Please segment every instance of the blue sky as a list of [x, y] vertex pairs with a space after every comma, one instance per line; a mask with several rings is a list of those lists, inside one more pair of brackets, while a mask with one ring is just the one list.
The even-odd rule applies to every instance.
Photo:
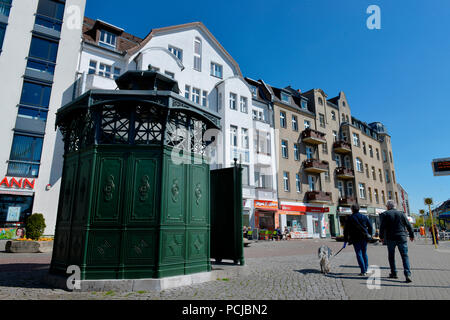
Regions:
[[[378, 121], [384, 123], [392, 137], [397, 180], [408, 191], [412, 213], [424, 208], [423, 197], [432, 197], [435, 203], [450, 199], [450, 176], [434, 177], [431, 168], [431, 159], [450, 157], [450, 109], [449, 105], [450, 87], [450, 18], [450, 0], [425, 1], [421, 0], [402, 1], [328, 0], [265, 1], [260, 0], [198, 1], [155, 1], [133, 0], [126, 2], [115, 0], [101, 1], [87, 0], [86, 16], [112, 23], [139, 37], [144, 37], [154, 28], [196, 21], [202, 21], [239, 64], [244, 76], [264, 80], [271, 85], [283, 87], [288, 85], [306, 91], [312, 88], [322, 88], [331, 99], [343, 90], [346, 94], [354, 117], [368, 123]], [[373, 4], [381, 8], [381, 30], [370, 30], [366, 27], [367, 7]]]

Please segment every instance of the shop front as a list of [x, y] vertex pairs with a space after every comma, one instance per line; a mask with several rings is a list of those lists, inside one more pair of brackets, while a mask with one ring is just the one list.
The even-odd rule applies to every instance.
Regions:
[[278, 202], [269, 200], [254, 200], [255, 224], [255, 228], [259, 235], [259, 239], [266, 239], [270, 238], [269, 234], [273, 234], [273, 231], [280, 226], [279, 222], [278, 207]]
[[14, 177], [5, 177], [0, 183], [0, 239], [15, 239], [25, 237], [25, 221], [28, 216], [32, 214], [32, 210], [34, 198], [34, 192], [33, 192], [35, 180], [33, 179], [26, 179]]
[[329, 208], [323, 207], [308, 206], [304, 204], [292, 203], [282, 203], [279, 213], [280, 217], [280, 226], [283, 231], [286, 227], [291, 234], [291, 238], [295, 239], [314, 238], [322, 238], [326, 237], [329, 226], [327, 222], [325, 212], [329, 212]]

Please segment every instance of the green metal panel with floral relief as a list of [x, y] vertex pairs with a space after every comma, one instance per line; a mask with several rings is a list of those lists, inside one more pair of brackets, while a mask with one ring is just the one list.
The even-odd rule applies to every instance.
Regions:
[[53, 254], [50, 273], [65, 274], [68, 266], [75, 265], [80, 267], [82, 279], [120, 279], [153, 278], [187, 274], [211, 270], [210, 255], [210, 173], [206, 155], [207, 141], [202, 140], [207, 129], [218, 129], [219, 116], [181, 97], [176, 82], [156, 72], [128, 72], [117, 80], [120, 90], [92, 90], [60, 109], [57, 115], [57, 124], [64, 138], [65, 153]]

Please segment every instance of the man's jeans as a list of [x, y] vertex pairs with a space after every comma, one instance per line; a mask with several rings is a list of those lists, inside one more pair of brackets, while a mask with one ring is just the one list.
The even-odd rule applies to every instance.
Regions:
[[411, 274], [408, 254], [408, 250], [407, 241], [387, 240], [386, 242], [388, 249], [388, 256], [391, 272], [391, 274], [397, 275], [397, 271], [395, 263], [395, 248], [398, 247], [402, 259], [404, 271], [405, 276], [410, 276]]
[[367, 241], [360, 241], [353, 243], [353, 245], [356, 255], [357, 260], [362, 273], [367, 273], [368, 267], [367, 245]]

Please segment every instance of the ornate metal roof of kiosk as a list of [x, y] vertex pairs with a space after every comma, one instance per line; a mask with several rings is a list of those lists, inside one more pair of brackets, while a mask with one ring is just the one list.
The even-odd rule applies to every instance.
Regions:
[[56, 126], [60, 128], [65, 144], [65, 153], [77, 151], [90, 145], [117, 144], [146, 145], [154, 144], [171, 146], [194, 152], [203, 154], [205, 148], [208, 143], [203, 140], [204, 133], [209, 129], [220, 129], [220, 116], [216, 113], [198, 105], [178, 94], [178, 82], [156, 71], [128, 71], [116, 80], [119, 90], [90, 90], [73, 101], [60, 108], [56, 115]]

